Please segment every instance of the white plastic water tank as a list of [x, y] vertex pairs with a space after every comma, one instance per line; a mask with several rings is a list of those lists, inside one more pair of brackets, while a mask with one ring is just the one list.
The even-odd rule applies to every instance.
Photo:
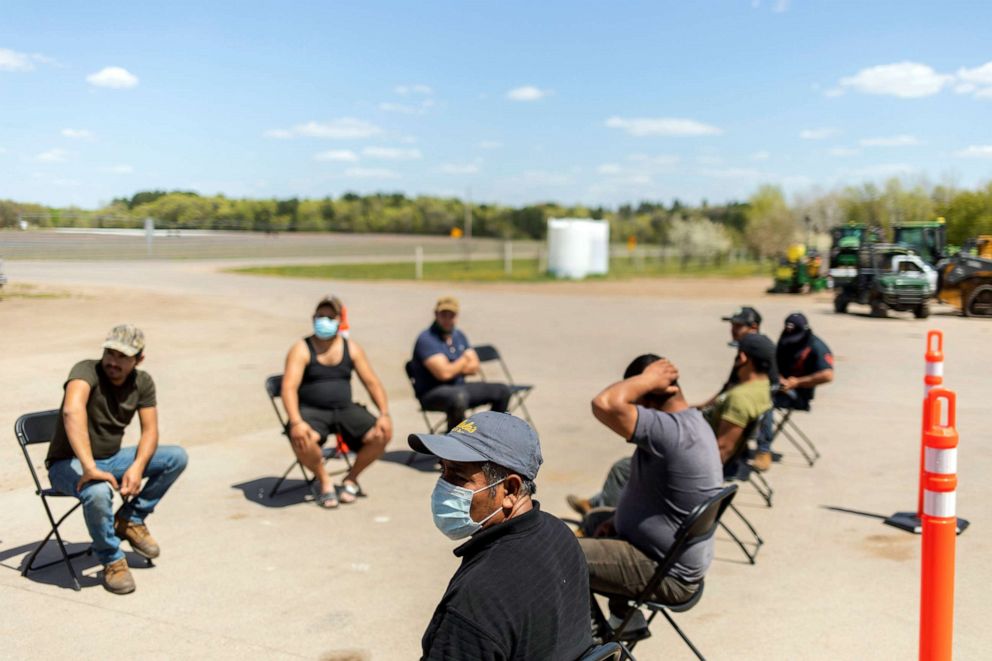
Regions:
[[590, 274], [607, 274], [609, 266], [609, 222], [584, 219], [548, 219], [548, 269], [551, 274], [560, 278], [581, 279]]

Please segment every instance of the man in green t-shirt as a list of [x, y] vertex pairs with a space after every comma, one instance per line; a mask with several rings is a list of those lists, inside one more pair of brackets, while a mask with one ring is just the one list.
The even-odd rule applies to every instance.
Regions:
[[[150, 374], [135, 368], [144, 360], [144, 335], [140, 329], [128, 324], [112, 328], [103, 345], [103, 357], [99, 360], [83, 360], [73, 367], [64, 386], [65, 393], [46, 461], [52, 488], [80, 499], [94, 551], [104, 567], [103, 584], [106, 589], [117, 594], [133, 593], [135, 586], [124, 553], [120, 548], [121, 539], [126, 539], [137, 554], [150, 559], [159, 556], [160, 549], [143, 522], [186, 467], [188, 454], [179, 446], [159, 446], [155, 386]], [[137, 412], [142, 433], [137, 447], [121, 448], [124, 431]], [[113, 489], [130, 498], [114, 515], [113, 508]]]
[[719, 394], [712, 403], [702, 409], [704, 416], [716, 434], [721, 460], [725, 465], [739, 453], [749, 434], [755, 427], [761, 416], [772, 407], [770, 392], [769, 371], [774, 364], [775, 345], [769, 338], [758, 333], [749, 333], [738, 340], [738, 353], [735, 365], [737, 384]]

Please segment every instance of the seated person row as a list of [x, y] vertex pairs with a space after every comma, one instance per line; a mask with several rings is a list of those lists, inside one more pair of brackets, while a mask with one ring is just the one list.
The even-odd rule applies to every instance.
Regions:
[[[736, 460], [743, 453], [748, 436], [772, 405], [768, 373], [774, 359], [775, 345], [765, 336], [755, 333], [742, 336], [738, 343], [734, 371], [737, 384], [718, 395], [700, 411], [715, 437], [715, 445], [726, 475], [736, 474]], [[631, 474], [632, 456], [618, 460], [613, 464], [599, 494], [588, 499], [568, 496], [568, 504], [583, 516], [594, 507], [616, 507]], [[660, 359], [655, 355], [649, 354], [636, 358], [627, 369], [623, 378], [628, 379], [642, 372], [647, 365]]]
[[[293, 344], [286, 358], [281, 395], [288, 418], [288, 430], [294, 451], [300, 462], [316, 476], [319, 488], [315, 493], [316, 503], [323, 508], [334, 508], [340, 503], [353, 503], [359, 493], [358, 477], [372, 462], [381, 457], [392, 436], [392, 424], [385, 390], [372, 368], [361, 345], [339, 333], [343, 305], [337, 297], [326, 297], [318, 303], [313, 316], [313, 333]], [[352, 468], [337, 488], [325, 470], [321, 446], [339, 430], [349, 448], [357, 452]], [[351, 377], [354, 370], [380, 413], [377, 418], [363, 406], [352, 401]]]
[[465, 377], [479, 373], [480, 362], [467, 337], [456, 325], [460, 308], [459, 303], [454, 297], [444, 296], [437, 301], [434, 312], [435, 321], [418, 336], [413, 351], [413, 377], [415, 394], [424, 410], [445, 412], [447, 419], [447, 430], [451, 430], [464, 419], [467, 410], [486, 404], [490, 405], [493, 411], [506, 412], [512, 395], [507, 384], [475, 381], [467, 382]]

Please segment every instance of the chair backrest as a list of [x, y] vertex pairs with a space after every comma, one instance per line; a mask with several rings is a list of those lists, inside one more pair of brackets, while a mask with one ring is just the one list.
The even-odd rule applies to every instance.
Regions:
[[654, 594], [663, 579], [667, 576], [686, 548], [695, 543], [711, 536], [716, 528], [724, 512], [733, 499], [737, 491], [737, 485], [731, 484], [721, 489], [718, 493], [699, 504], [688, 514], [676, 532], [674, 541], [644, 593], [648, 596]]
[[22, 447], [27, 445], [50, 442], [53, 438], [58, 417], [61, 412], [57, 409], [30, 413], [20, 416], [15, 423], [15, 434]]
[[60, 410], [55, 409], [25, 414], [19, 417], [15, 422], [15, 435], [22, 450], [36, 487], [36, 493], [41, 494], [43, 489], [28, 450], [28, 445], [50, 443], [53, 438]]
[[623, 649], [620, 643], [616, 642], [611, 642], [592, 648], [576, 661], [619, 661], [622, 657]]
[[411, 385], [415, 388], [415, 382], [416, 378], [415, 371], [415, 364], [413, 360], [408, 360], [404, 366], [405, 372], [409, 381]]
[[281, 397], [281, 393], [283, 374], [269, 376], [265, 382], [265, 389], [277, 417], [285, 433], [288, 433], [286, 427], [288, 423], [288, 419], [284, 417], [282, 412], [277, 404], [276, 399]]
[[279, 374], [277, 375], [273, 375], [267, 378], [265, 382], [265, 388], [267, 393], [270, 398], [280, 397], [281, 393], [283, 375]]
[[480, 345], [472, 347], [479, 359], [480, 363], [483, 363], [500, 359], [500, 355], [495, 346], [486, 344], [488, 345]]

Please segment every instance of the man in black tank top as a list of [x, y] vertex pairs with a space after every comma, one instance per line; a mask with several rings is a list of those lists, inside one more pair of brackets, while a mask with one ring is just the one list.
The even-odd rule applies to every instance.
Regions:
[[[289, 436], [299, 461], [317, 476], [320, 490], [316, 492], [318, 506], [328, 508], [354, 501], [359, 491], [357, 480], [362, 471], [382, 455], [392, 435], [392, 425], [385, 390], [371, 367], [362, 348], [354, 341], [338, 333], [343, 305], [337, 297], [327, 297], [319, 302], [313, 316], [313, 334], [294, 343], [287, 355], [281, 394], [288, 417]], [[336, 488], [324, 468], [321, 448], [328, 436], [340, 433], [350, 449], [357, 452], [352, 469]], [[352, 401], [351, 376], [353, 371], [357, 373], [380, 414], [376, 418], [363, 406]]]

